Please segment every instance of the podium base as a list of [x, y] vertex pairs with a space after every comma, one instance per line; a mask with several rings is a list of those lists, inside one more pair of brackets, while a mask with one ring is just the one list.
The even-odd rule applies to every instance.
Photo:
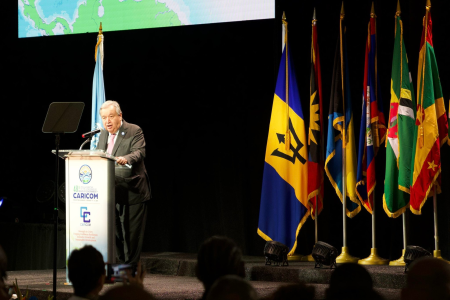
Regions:
[[391, 261], [389, 263], [390, 266], [405, 266], [404, 258], [405, 250], [404, 248], [402, 251], [402, 255], [399, 259]]
[[389, 260], [385, 259], [382, 258], [377, 255], [377, 249], [375, 248], [371, 248], [371, 254], [367, 258], [359, 260], [358, 263], [358, 264], [365, 265], [385, 265], [389, 264]]
[[357, 263], [359, 259], [359, 258], [351, 256], [348, 252], [348, 247], [342, 247], [342, 251], [340, 255], [336, 258], [336, 263]]

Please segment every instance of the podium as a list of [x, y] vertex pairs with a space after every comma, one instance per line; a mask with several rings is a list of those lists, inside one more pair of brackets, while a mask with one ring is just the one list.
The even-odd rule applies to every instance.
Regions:
[[[115, 157], [101, 150], [59, 150], [59, 156], [65, 160], [66, 211], [66, 253], [67, 257], [66, 264], [70, 255], [73, 250], [82, 248], [86, 245], [91, 245], [97, 249], [103, 256], [105, 263], [110, 264], [114, 264], [116, 259], [115, 250], [115, 175], [116, 169], [128, 169], [127, 167], [115, 166]], [[68, 267], [66, 271], [67, 282], [69, 282], [68, 275]]]

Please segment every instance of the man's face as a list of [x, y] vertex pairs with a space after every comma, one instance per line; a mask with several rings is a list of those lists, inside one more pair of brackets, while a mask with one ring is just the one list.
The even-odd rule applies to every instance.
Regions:
[[102, 109], [100, 113], [102, 120], [104, 128], [110, 133], [114, 133], [113, 134], [117, 132], [121, 125], [122, 118], [122, 114], [118, 115], [116, 111], [116, 108], [112, 105], [110, 106]]

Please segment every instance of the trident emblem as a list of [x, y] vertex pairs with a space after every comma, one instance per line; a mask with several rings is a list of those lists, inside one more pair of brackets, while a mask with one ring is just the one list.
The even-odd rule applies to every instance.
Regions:
[[[295, 141], [297, 145], [298, 146], [294, 147], [291, 142], [290, 149], [293, 153], [292, 157], [278, 150], [278, 148], [273, 151], [271, 155], [279, 157], [284, 159], [292, 163], [294, 165], [297, 158], [300, 162], [300, 163], [304, 164], [306, 163], [306, 159], [301, 156], [299, 152], [302, 147], [304, 146], [300, 141], [295, 131], [290, 118], [289, 119], [289, 128]], [[285, 142], [285, 134], [277, 133], [278, 140], [280, 144]]]

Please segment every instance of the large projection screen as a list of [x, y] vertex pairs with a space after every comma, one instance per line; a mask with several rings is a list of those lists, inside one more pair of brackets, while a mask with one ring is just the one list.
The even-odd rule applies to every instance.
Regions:
[[18, 0], [18, 38], [29, 37], [59, 35], [78, 33], [98, 32], [100, 21], [105, 32], [109, 31], [201, 24], [266, 19], [275, 18], [275, 0], [56, 0]]

